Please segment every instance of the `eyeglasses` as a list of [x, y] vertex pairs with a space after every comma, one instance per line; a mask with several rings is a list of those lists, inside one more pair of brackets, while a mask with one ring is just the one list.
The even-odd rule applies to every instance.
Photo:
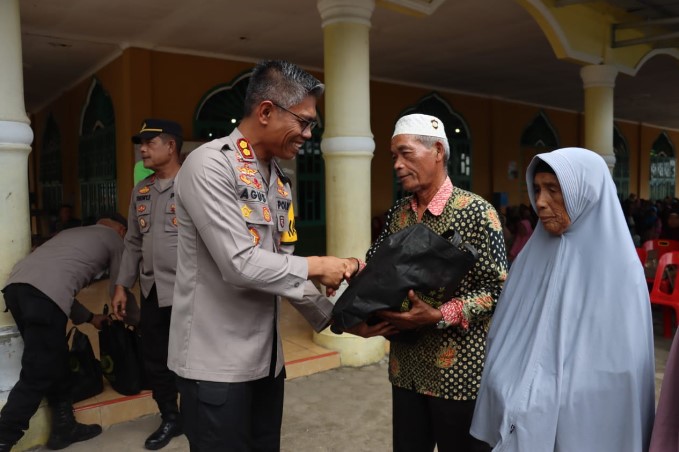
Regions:
[[317, 125], [319, 123], [315, 120], [311, 120], [305, 119], [284, 107], [283, 107], [275, 102], [271, 101], [273, 105], [281, 109], [294, 116], [299, 122], [303, 133], [308, 127], [311, 132]]

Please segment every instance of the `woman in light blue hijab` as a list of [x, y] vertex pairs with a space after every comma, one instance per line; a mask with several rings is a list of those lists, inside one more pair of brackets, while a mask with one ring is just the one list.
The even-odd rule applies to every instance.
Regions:
[[565, 148], [536, 156], [528, 168], [526, 178], [531, 204], [541, 219], [532, 236], [512, 266], [498, 303], [489, 334], [485, 366], [471, 430], [472, 435], [490, 444], [494, 451], [559, 452], [641, 452], [648, 450], [654, 412], [654, 351], [649, 296], [643, 270], [635, 250], [608, 167], [599, 155], [582, 148]]

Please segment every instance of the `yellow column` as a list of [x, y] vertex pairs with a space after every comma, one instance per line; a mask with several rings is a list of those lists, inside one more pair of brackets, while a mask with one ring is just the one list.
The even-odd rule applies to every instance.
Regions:
[[[321, 16], [324, 35], [325, 119], [325, 131], [321, 145], [325, 161], [326, 185], [327, 254], [344, 257], [353, 256], [363, 258], [370, 245], [370, 164], [375, 146], [370, 127], [369, 48], [370, 19], [374, 8], [374, 0], [318, 0], [318, 8]], [[342, 365], [359, 366], [379, 361], [385, 355], [384, 338], [365, 339], [348, 334], [336, 335], [327, 330], [314, 336], [315, 343], [340, 352]]]
[[612, 172], [615, 163], [615, 159], [613, 143], [614, 119], [614, 92], [615, 80], [618, 72], [615, 67], [607, 65], [590, 65], [582, 68], [580, 72], [584, 87], [585, 141], [584, 146], [602, 156]]
[[[0, 4], [0, 289], [4, 286], [14, 264], [30, 252], [30, 226], [28, 184], [28, 156], [33, 136], [25, 110], [23, 94], [23, 83], [19, 4], [19, 0], [2, 0]], [[0, 406], [4, 405], [8, 391], [12, 388], [18, 379], [21, 366], [20, 361], [23, 349], [23, 344], [12, 316], [8, 313], [3, 313], [5, 304], [0, 293]], [[48, 431], [47, 424], [46, 410], [40, 409], [31, 422], [31, 427], [14, 450], [19, 451], [44, 443]]]

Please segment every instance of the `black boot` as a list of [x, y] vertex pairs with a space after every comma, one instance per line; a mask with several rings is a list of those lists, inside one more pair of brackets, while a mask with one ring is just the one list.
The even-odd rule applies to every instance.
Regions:
[[177, 411], [169, 411], [171, 412], [162, 413], [162, 422], [158, 429], [151, 434], [145, 441], [145, 448], [151, 450], [157, 450], [164, 447], [175, 437], [183, 434], [183, 430], [180, 416]]
[[72, 404], [69, 402], [58, 402], [51, 406], [52, 416], [52, 429], [46, 446], [50, 449], [55, 450], [64, 449], [73, 443], [88, 440], [100, 434], [102, 431], [101, 425], [87, 425], [76, 422], [73, 412]]

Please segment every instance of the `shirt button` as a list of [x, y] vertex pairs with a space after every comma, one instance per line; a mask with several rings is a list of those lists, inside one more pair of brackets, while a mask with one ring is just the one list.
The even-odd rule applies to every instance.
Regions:
[[297, 281], [294, 285], [295, 288], [299, 287], [300, 283], [298, 282]]

